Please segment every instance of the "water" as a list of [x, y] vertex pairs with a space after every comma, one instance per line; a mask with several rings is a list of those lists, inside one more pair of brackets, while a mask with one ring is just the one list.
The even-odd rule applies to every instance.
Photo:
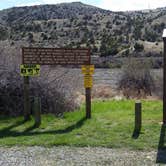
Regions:
[[120, 69], [95, 69], [95, 72], [93, 77], [94, 81], [94, 85], [95, 84], [99, 85], [98, 84], [108, 85], [112, 87], [112, 88], [116, 88], [117, 86], [117, 84], [120, 79], [122, 75], [122, 70]]
[[[95, 69], [95, 73], [93, 75], [93, 79], [94, 85], [102, 85], [111, 86], [111, 88], [116, 89], [119, 81], [120, 80], [123, 73], [123, 70], [121, 69], [114, 69], [98, 68], [100, 69]], [[83, 87], [83, 74], [81, 73], [81, 69], [69, 69], [69, 72], [72, 76], [69, 77], [72, 78], [76, 77], [75, 82], [76, 83], [82, 86], [80, 87]], [[162, 80], [162, 69], [152, 69], [151, 72], [153, 77], [155, 81], [158, 81], [160, 79], [161, 82]], [[74, 81], [73, 82], [74, 84]]]

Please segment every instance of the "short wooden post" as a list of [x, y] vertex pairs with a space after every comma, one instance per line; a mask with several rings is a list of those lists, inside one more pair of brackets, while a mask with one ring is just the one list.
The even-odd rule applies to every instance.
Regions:
[[39, 127], [41, 123], [41, 99], [38, 97], [34, 97], [33, 111], [35, 120], [35, 125], [33, 126], [38, 127]]
[[86, 118], [89, 119], [91, 118], [91, 88], [86, 88]]
[[29, 89], [29, 76], [24, 76], [24, 120], [26, 121], [30, 119], [30, 97], [29, 94], [30, 96], [29, 92], [30, 94]]
[[142, 105], [140, 101], [137, 101], [135, 104], [135, 132], [138, 133], [140, 132], [142, 124]]

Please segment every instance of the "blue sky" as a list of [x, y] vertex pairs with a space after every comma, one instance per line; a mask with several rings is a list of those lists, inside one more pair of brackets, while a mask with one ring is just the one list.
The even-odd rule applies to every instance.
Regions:
[[108, 9], [114, 11], [119, 11], [134, 10], [147, 9], [151, 9], [159, 7], [166, 7], [166, 0], [0, 0], [0, 10], [3, 9], [15, 6], [27, 6], [43, 4], [55, 4], [65, 2], [81, 1], [81, 2], [92, 5], [97, 6], [104, 9]]

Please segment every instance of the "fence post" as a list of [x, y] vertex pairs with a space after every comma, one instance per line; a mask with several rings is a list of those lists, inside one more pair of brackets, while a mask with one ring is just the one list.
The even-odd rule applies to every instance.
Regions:
[[35, 124], [34, 125], [35, 127], [39, 127], [41, 123], [41, 99], [38, 97], [34, 97], [33, 111], [35, 120]]
[[142, 124], [142, 105], [140, 101], [137, 101], [135, 104], [135, 131], [136, 133], [140, 133], [141, 128]]

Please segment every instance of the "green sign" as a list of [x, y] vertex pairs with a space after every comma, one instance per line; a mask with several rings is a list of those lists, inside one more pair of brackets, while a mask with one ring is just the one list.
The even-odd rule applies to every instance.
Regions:
[[20, 70], [21, 76], [39, 76], [40, 74], [40, 65], [32, 65], [34, 64], [30, 65], [29, 65], [24, 64], [20, 65]]

